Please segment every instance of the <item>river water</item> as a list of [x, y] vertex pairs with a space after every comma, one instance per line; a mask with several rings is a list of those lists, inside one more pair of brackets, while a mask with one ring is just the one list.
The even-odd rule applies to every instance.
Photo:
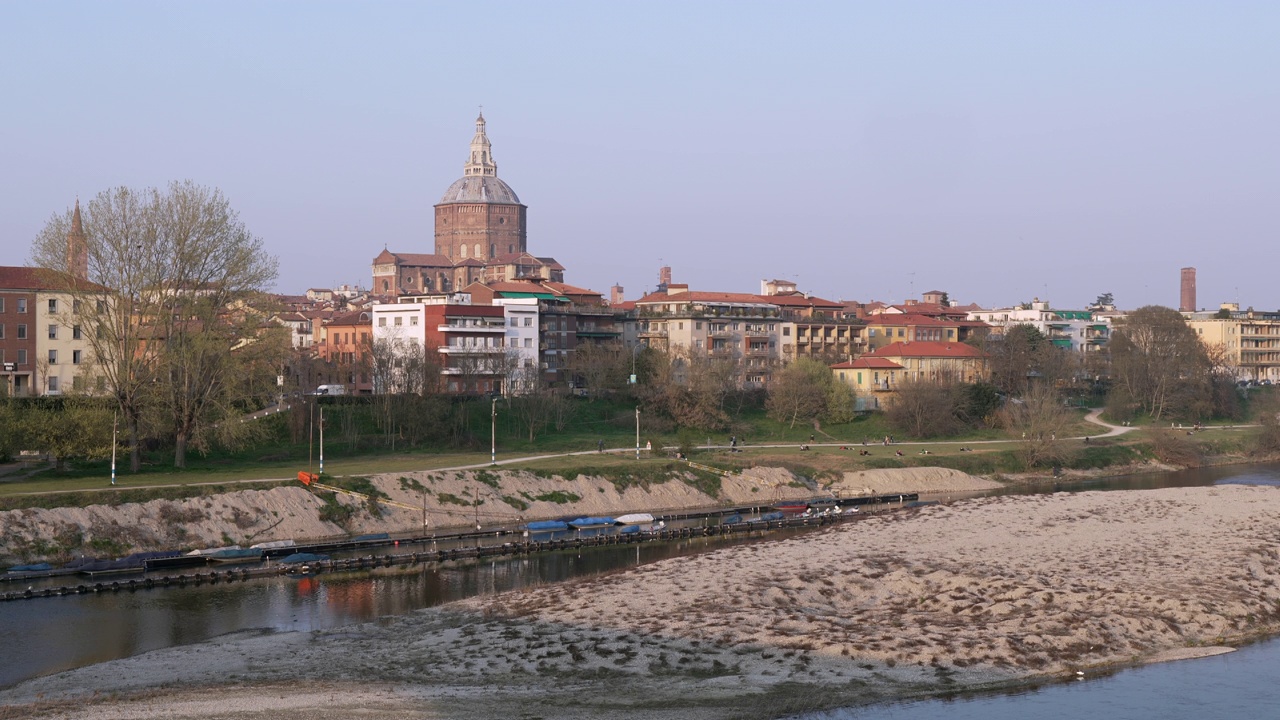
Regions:
[[[710, 538], [598, 548], [452, 564], [385, 568], [298, 578], [283, 576], [220, 585], [70, 596], [0, 604], [0, 688], [25, 679], [171, 646], [198, 642], [227, 633], [263, 627], [281, 631], [326, 629], [404, 613], [465, 597], [560, 581], [761, 539], [757, 538]], [[1224, 656], [1150, 666], [1081, 682], [973, 699], [913, 702], [806, 716], [807, 720], [843, 720], [878, 717], [917, 719], [1080, 717], [1092, 713], [1111, 718], [1271, 717], [1280, 695], [1280, 641], [1270, 641]], [[1023, 493], [1200, 486], [1226, 482], [1280, 484], [1280, 466], [1251, 465], [1154, 474], [1017, 490]]]

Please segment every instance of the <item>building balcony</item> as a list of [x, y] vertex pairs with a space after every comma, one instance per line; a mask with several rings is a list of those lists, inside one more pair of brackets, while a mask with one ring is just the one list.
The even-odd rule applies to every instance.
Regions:
[[450, 332], [454, 333], [463, 332], [494, 333], [505, 333], [506, 329], [505, 325], [496, 324], [492, 325], [467, 325], [441, 324], [436, 327], [439, 332]]
[[501, 346], [442, 346], [438, 348], [438, 352], [448, 355], [504, 355], [508, 348]]
[[650, 330], [642, 330], [638, 332], [638, 336], [642, 338], [666, 338], [668, 335], [668, 331], [664, 329], [652, 329]]

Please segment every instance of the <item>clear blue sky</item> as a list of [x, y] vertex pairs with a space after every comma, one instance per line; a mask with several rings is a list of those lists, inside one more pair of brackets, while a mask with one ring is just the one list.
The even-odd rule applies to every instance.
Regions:
[[219, 187], [281, 262], [281, 292], [345, 282], [370, 285], [370, 261], [381, 249], [432, 252], [432, 206], [462, 169], [478, 105], [483, 105], [500, 174], [529, 206], [529, 249], [561, 260], [569, 282], [602, 291], [618, 281], [632, 298], [654, 286], [660, 264], [673, 265], [674, 279], [702, 289], [755, 292], [762, 277], [795, 279], [803, 289], [829, 298], [896, 301], [937, 288], [959, 301], [998, 306], [1045, 296], [1057, 307], [1080, 306], [1109, 290], [1122, 307], [1177, 303], [1180, 266], [1198, 267], [1200, 306], [1227, 300], [1277, 310], [1280, 213], [1280, 3], [1270, 2], [648, 2], [250, 3], [0, 3], [0, 264], [22, 264], [36, 232], [51, 215], [108, 187], [161, 185], [178, 178]]

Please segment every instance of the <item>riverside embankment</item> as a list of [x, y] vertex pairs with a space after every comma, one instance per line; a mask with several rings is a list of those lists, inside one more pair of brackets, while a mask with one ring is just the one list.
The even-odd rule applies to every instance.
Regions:
[[621, 476], [577, 475], [571, 478], [521, 471], [429, 471], [368, 476], [368, 484], [393, 502], [424, 508], [421, 512], [383, 503], [374, 508], [348, 496], [317, 494], [301, 486], [231, 492], [183, 499], [78, 507], [31, 508], [0, 512], [0, 562], [54, 560], [84, 555], [120, 555], [149, 550], [243, 544], [286, 539], [305, 541], [371, 533], [421, 533], [424, 513], [431, 528], [517, 526], [523, 521], [572, 515], [600, 515], [639, 511], [664, 512], [721, 505], [767, 505], [779, 500], [810, 497], [819, 492], [837, 492], [846, 497], [884, 492], [931, 492], [972, 491], [999, 485], [940, 467], [855, 472], [820, 487], [779, 468], [751, 468], [741, 473], [713, 479], [682, 470], [641, 481]]

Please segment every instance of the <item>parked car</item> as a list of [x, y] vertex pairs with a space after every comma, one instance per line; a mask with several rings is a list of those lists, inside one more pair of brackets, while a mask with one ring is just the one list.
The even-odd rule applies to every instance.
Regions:
[[342, 384], [325, 384], [317, 387], [313, 394], [313, 395], [322, 396], [329, 395], [327, 396], [346, 395], [346, 386]]

